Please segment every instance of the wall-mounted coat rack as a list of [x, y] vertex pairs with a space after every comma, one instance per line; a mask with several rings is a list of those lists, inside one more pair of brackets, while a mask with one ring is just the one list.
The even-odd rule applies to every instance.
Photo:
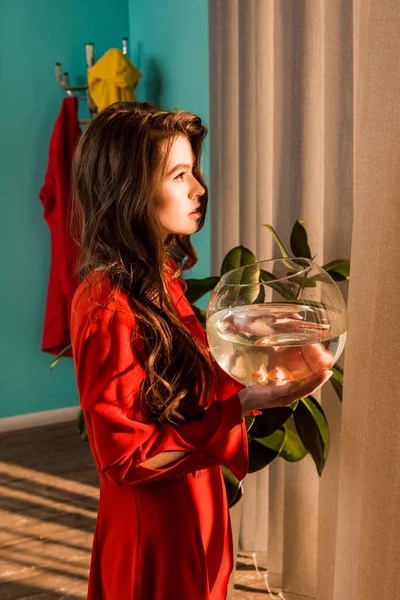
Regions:
[[[87, 101], [89, 110], [92, 118], [97, 112], [97, 107], [90, 95], [88, 85], [71, 86], [69, 78], [69, 73], [67, 72], [62, 73], [61, 68], [61, 63], [55, 63], [55, 73], [57, 81], [63, 90], [70, 96], [76, 96], [78, 99]], [[94, 43], [85, 43], [86, 59], [86, 67], [88, 71], [95, 63], [94, 50]], [[122, 38], [122, 51], [125, 56], [128, 52], [128, 42], [127, 38]], [[91, 121], [89, 119], [81, 119], [80, 123], [85, 124]]]

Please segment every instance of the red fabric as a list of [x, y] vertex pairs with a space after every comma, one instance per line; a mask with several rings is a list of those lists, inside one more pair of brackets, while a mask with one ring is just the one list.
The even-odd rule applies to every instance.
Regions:
[[[247, 437], [239, 399], [235, 391], [236, 384], [219, 374], [214, 383], [210, 406], [199, 420], [178, 426], [148, 424], [140, 418], [137, 406], [137, 393], [144, 374], [139, 358], [143, 348], [138, 333], [134, 338], [135, 353], [130, 342], [135, 321], [124, 294], [114, 295], [104, 276], [89, 288], [86, 282], [82, 283], [73, 300], [71, 331], [78, 388], [87, 426], [90, 446], [100, 477], [100, 501], [93, 546], [88, 595], [88, 600], [225, 600], [229, 575], [233, 565], [231, 532], [225, 490], [220, 465], [225, 464], [241, 481], [248, 470]], [[183, 293], [179, 282], [166, 275], [169, 292], [180, 317], [200, 343], [205, 342], [205, 334]], [[143, 462], [167, 450], [189, 450], [189, 455], [163, 468], [155, 469], [144, 467]]]
[[40, 191], [39, 196], [44, 208], [44, 217], [50, 230], [51, 238], [51, 259], [45, 315], [42, 342], [42, 350], [56, 355], [70, 343], [70, 334], [69, 329], [71, 304], [73, 295], [79, 283], [75, 273], [77, 250], [69, 232], [69, 214], [71, 202], [70, 176], [75, 145], [81, 133], [77, 113], [78, 100], [74, 97], [63, 98], [62, 106], [54, 127], [50, 143], [48, 165], [44, 184]]

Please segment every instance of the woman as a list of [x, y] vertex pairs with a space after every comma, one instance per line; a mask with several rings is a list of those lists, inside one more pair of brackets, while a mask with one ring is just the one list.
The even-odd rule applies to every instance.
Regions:
[[[330, 371], [315, 377], [304, 360], [306, 379], [276, 387], [253, 386], [245, 389], [223, 373], [210, 357], [204, 332], [185, 297], [180, 276], [198, 261], [189, 237], [201, 228], [206, 217], [207, 189], [200, 168], [201, 147], [206, 131], [199, 117], [187, 112], [165, 112], [147, 103], [117, 103], [102, 111], [85, 129], [75, 153], [73, 181], [82, 252], [80, 271], [83, 280], [73, 299], [71, 333], [78, 388], [92, 452], [100, 477], [100, 500], [92, 554], [88, 596], [89, 600], [224, 600], [232, 564], [232, 548], [228, 509], [220, 465], [226, 465], [241, 481], [247, 472], [247, 439], [243, 416], [254, 410], [272, 406], [284, 406], [316, 389], [328, 379]], [[328, 360], [323, 351], [318, 351], [318, 360]]]

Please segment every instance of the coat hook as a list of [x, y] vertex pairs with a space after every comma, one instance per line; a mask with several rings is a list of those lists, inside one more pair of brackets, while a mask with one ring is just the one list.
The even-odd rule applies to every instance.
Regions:
[[[88, 70], [93, 66], [95, 61], [94, 54], [94, 43], [85, 43], [86, 55], [86, 65]], [[87, 96], [88, 108], [91, 114], [97, 113], [97, 107], [90, 95], [88, 86], [87, 88], [86, 94]]]
[[61, 72], [61, 63], [56, 63], [55, 66], [55, 72], [56, 78], [59, 84], [62, 88], [63, 89], [68, 92], [86, 90], [88, 86], [87, 85], [77, 86], [70, 86], [68, 73], [64, 73], [63, 77], [62, 79]]
[[[83, 85], [71, 86], [68, 72], [61, 73], [61, 63], [55, 63], [55, 73], [57, 81], [61, 88], [70, 96], [74, 96], [73, 92], [80, 91], [85, 91], [88, 104], [88, 108], [91, 114], [92, 115], [97, 113], [98, 109], [90, 95], [88, 85]], [[95, 63], [94, 50], [94, 43], [85, 43], [86, 61], [86, 66], [88, 71]], [[128, 52], [128, 38], [122, 38], [122, 51], [125, 56]], [[80, 99], [84, 99], [85, 95], [76, 95]], [[85, 123], [90, 121], [90, 119], [85, 119], [80, 122]]]

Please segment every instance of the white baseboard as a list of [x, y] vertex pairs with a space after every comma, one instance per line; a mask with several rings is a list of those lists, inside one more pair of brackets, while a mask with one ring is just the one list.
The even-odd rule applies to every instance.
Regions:
[[0, 418], [0, 433], [4, 433], [47, 425], [71, 421], [77, 419], [79, 412], [79, 406], [72, 406], [74, 407], [63, 408], [33, 413], [10, 417]]

